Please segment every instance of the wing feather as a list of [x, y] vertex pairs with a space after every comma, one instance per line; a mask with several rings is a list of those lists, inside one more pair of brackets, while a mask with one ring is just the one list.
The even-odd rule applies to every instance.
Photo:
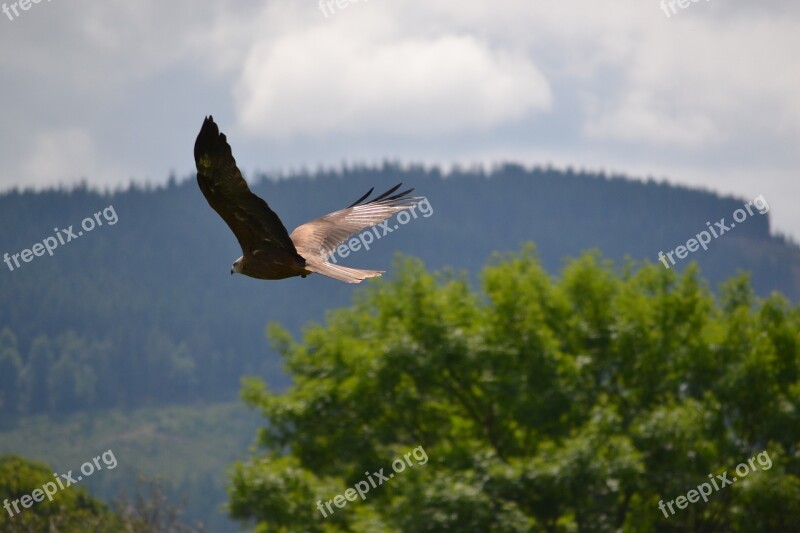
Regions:
[[408, 197], [414, 188], [395, 194], [402, 184], [402, 182], [374, 199], [361, 204], [372, 193], [372, 189], [353, 204], [348, 207], [323, 216], [306, 223], [296, 228], [290, 236], [300, 254], [307, 258], [316, 257], [326, 260], [332, 255], [338, 246], [355, 233], [380, 223], [400, 211], [410, 208], [425, 198], [421, 197]]
[[238, 168], [225, 135], [221, 133], [212, 116], [208, 116], [204, 121], [194, 147], [198, 184], [207, 201], [226, 223], [237, 238], [244, 254], [252, 253], [256, 250], [272, 247], [297, 255], [297, 251], [284, 225], [264, 200], [252, 193]]

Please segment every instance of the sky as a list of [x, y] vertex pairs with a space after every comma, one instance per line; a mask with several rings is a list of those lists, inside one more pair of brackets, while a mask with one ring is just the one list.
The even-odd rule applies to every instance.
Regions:
[[193, 143], [205, 115], [212, 114], [229, 139], [244, 175], [392, 160], [445, 166], [510, 162], [621, 173], [637, 179], [653, 178], [752, 199], [762, 194], [769, 204], [773, 228], [800, 241], [800, 210], [794, 205], [800, 189], [796, 173], [800, 159], [800, 2], [736, 0], [618, 0], [612, 4], [593, 0], [302, 0], [135, 1], [17, 0], [0, 6], [0, 190], [86, 182], [100, 188], [118, 188], [133, 182], [164, 183], [172, 172], [180, 179], [194, 175]]

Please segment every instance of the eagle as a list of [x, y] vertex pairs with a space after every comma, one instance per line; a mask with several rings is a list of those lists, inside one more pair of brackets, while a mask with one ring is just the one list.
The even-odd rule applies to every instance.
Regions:
[[277, 280], [316, 273], [347, 283], [359, 283], [365, 279], [380, 276], [384, 271], [349, 268], [328, 261], [338, 246], [355, 233], [380, 223], [399, 212], [413, 207], [425, 197], [409, 197], [413, 189], [397, 193], [402, 183], [395, 186], [372, 200], [367, 201], [374, 187], [348, 207], [325, 215], [299, 226], [290, 235], [280, 219], [263, 199], [251, 192], [237, 165], [225, 135], [221, 133], [212, 116], [207, 116], [204, 121], [194, 147], [198, 186], [209, 204], [225, 222], [238, 240], [243, 254], [232, 265], [231, 272], [266, 280]]

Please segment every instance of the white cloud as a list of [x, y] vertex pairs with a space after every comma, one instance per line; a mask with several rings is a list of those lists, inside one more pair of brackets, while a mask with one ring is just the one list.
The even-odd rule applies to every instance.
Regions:
[[23, 187], [31, 187], [38, 188], [56, 184], [73, 184], [86, 180], [96, 184], [101, 183], [109, 184], [107, 179], [97, 179], [98, 177], [105, 178], [109, 175], [120, 175], [116, 172], [110, 171], [108, 166], [100, 162], [95, 144], [88, 133], [79, 129], [69, 128], [43, 132], [35, 136], [31, 145], [21, 159], [19, 173], [22, 178], [18, 184]]
[[445, 34], [434, 38], [382, 38], [368, 31], [360, 35], [349, 33], [348, 25], [331, 25], [291, 33], [273, 42], [266, 41], [256, 44], [249, 54], [236, 88], [238, 118], [246, 131], [276, 139], [344, 133], [370, 134], [379, 133], [429, 136], [472, 129], [484, 129], [522, 119], [534, 112], [548, 109], [552, 100], [547, 81], [530, 59], [512, 51], [495, 48], [470, 35]]
[[659, 95], [646, 91], [632, 91], [621, 98], [622, 102], [616, 105], [610, 110], [598, 113], [585, 125], [585, 133], [592, 138], [649, 144], [656, 143], [682, 148], [697, 149], [723, 141], [727, 136], [726, 132], [720, 130], [709, 116], [701, 112], [674, 111], [674, 102], [658, 101]]
[[800, 132], [800, 73], [789, 67], [796, 48], [796, 20], [770, 20], [762, 15], [755, 18], [730, 18], [720, 21], [706, 17], [690, 18], [694, 13], [686, 12], [641, 37], [635, 45], [636, 54], [625, 63], [624, 79], [618, 91], [588, 113], [585, 131], [593, 138], [630, 141], [646, 144], [663, 144], [686, 149], [704, 148], [726, 142], [771, 135], [777, 138]]

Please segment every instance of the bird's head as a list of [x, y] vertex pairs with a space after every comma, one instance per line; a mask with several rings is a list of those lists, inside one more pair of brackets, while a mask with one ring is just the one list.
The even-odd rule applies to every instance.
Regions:
[[243, 268], [242, 267], [243, 257], [239, 257], [233, 264], [230, 272], [232, 276], [235, 273], [242, 273]]

